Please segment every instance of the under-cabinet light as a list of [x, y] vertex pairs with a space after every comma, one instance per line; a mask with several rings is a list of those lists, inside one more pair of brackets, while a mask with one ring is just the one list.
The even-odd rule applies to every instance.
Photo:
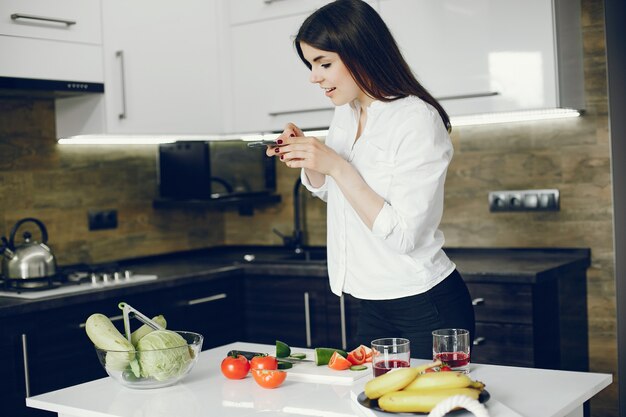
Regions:
[[124, 135], [79, 135], [66, 138], [58, 139], [58, 144], [63, 145], [151, 145], [163, 143], [172, 143], [178, 140], [201, 141], [220, 140], [222, 136], [212, 135]]
[[[59, 139], [57, 144], [64, 145], [154, 145], [164, 143], [172, 143], [178, 141], [207, 141], [230, 140], [256, 141], [260, 140], [276, 139], [280, 133], [260, 133], [256, 134], [202, 135], [81, 135]], [[568, 118], [581, 116], [581, 111], [573, 109], [542, 109], [538, 110], [481, 114], [451, 117], [452, 127], [514, 122]], [[311, 130], [303, 132], [307, 136], [325, 137], [329, 130]]]
[[545, 109], [522, 111], [480, 114], [460, 116], [451, 117], [451, 123], [452, 127], [475, 125], [480, 125], [502, 123], [518, 122], [553, 119], [569, 118], [580, 117], [581, 111], [575, 109], [561, 108], [554, 109]]
[[[172, 143], [178, 141], [209, 141], [232, 140], [254, 141], [270, 139], [275, 139], [281, 134], [277, 133], [268, 133], [266, 134], [227, 134], [221, 135], [105, 135], [81, 135], [58, 139], [57, 143], [61, 145], [154, 145], [164, 143]], [[311, 131], [304, 131], [305, 136], [326, 136], [328, 130], [313, 130]]]

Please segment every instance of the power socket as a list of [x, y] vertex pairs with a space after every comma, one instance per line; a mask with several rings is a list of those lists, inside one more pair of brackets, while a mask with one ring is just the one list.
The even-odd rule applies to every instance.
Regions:
[[558, 189], [542, 189], [540, 190], [514, 190], [490, 191], [488, 199], [490, 212], [496, 212], [534, 211], [560, 211], [560, 195]]
[[114, 229], [118, 227], [117, 210], [115, 209], [111, 209], [107, 210], [92, 210], [88, 211], [88, 226], [90, 231], [97, 230]]

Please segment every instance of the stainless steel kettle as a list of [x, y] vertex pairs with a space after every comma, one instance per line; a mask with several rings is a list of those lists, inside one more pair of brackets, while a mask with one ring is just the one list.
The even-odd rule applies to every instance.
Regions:
[[[2, 273], [5, 279], [14, 280], [23, 280], [47, 278], [56, 275], [56, 260], [50, 248], [46, 245], [48, 238], [47, 230], [44, 224], [40, 220], [33, 218], [24, 218], [16, 223], [13, 227], [8, 242], [6, 237], [2, 237], [3, 245], [0, 253], [3, 255], [2, 262]], [[16, 247], [15, 236], [19, 228], [26, 223], [33, 223], [37, 225], [41, 233], [41, 243], [32, 240], [32, 234], [28, 231], [23, 232], [23, 242]]]

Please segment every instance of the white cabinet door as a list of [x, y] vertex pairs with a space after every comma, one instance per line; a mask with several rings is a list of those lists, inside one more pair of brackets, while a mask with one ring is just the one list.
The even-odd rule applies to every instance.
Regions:
[[106, 0], [103, 5], [106, 116], [108, 133], [135, 133], [188, 134], [215, 132], [220, 130], [219, 100], [217, 90], [219, 79], [217, 48], [217, 10], [215, 1], [199, 0], [187, 0], [180, 2], [172, 2], [168, 0]]
[[100, 0], [60, 0], [52, 2], [45, 0], [0, 0], [0, 77], [53, 80], [62, 81], [103, 83], [101, 20]]
[[64, 137], [85, 134], [209, 134], [222, 131], [222, 112], [220, 106], [220, 78], [218, 45], [217, 4], [216, 0], [186, 0], [179, 2], [164, 0], [105, 0], [102, 5], [105, 95], [57, 100], [57, 136]]
[[[550, 0], [379, 0], [380, 14], [392, 31], [406, 59], [420, 81], [440, 102], [451, 115], [470, 114], [556, 107], [556, 75], [552, 4]], [[457, 96], [470, 96], [463, 99], [449, 99]], [[483, 97], [471, 98], [475, 94]]]
[[101, 44], [101, 23], [100, 0], [1, 0], [0, 5], [0, 34], [4, 35], [52, 40], [58, 40], [70, 42], [78, 42], [94, 44]]
[[320, 87], [309, 82], [310, 72], [300, 59], [293, 44], [293, 38], [307, 14], [233, 26], [230, 30], [231, 52], [231, 75], [233, 110], [233, 130], [242, 132], [269, 131], [281, 130], [289, 120], [304, 128], [312, 128], [330, 125], [334, 105], [325, 97]]

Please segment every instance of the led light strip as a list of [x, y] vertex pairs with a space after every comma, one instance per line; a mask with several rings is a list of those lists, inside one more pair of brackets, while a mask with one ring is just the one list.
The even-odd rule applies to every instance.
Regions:
[[[178, 141], [207, 141], [230, 140], [256, 141], [270, 139], [276, 139], [280, 134], [274, 133], [261, 134], [199, 135], [82, 135], [59, 139], [57, 144], [64, 145], [153, 145], [163, 143], [172, 143]], [[451, 117], [452, 128], [463, 126], [530, 121], [579, 117], [582, 112], [575, 109], [542, 109], [538, 110], [480, 114]], [[328, 130], [303, 131], [306, 136], [327, 136]]]
[[476, 125], [530, 121], [578, 117], [581, 115], [581, 111], [574, 109], [558, 108], [560, 109], [544, 109], [524, 111], [493, 113], [470, 115], [451, 117], [451, 123], [452, 127]]

